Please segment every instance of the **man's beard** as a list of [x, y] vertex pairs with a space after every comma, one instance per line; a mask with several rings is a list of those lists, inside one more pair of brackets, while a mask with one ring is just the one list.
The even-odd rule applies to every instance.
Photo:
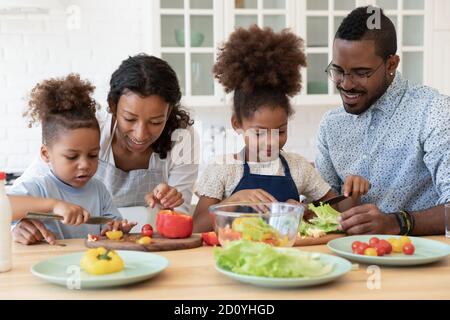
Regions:
[[[345, 111], [350, 114], [359, 115], [363, 113], [369, 109], [374, 103], [382, 97], [387, 90], [391, 83], [387, 77], [385, 75], [383, 83], [378, 89], [369, 99], [369, 100], [356, 110], [352, 108], [351, 108], [344, 103], [343, 104]], [[342, 90], [342, 88], [336, 88], [340, 91], [342, 91], [350, 93], [361, 93], [363, 92], [357, 90], [353, 91], [354, 90], [346, 91]], [[364, 94], [368, 94], [365, 91]]]

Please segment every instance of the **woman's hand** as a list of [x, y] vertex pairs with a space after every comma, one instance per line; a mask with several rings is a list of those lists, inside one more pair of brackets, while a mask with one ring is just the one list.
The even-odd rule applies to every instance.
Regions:
[[146, 195], [145, 200], [150, 207], [154, 208], [156, 204], [160, 204], [162, 209], [172, 209], [181, 205], [184, 201], [180, 192], [178, 192], [176, 188], [172, 187], [165, 183], [160, 183], [154, 190]]
[[128, 222], [127, 219], [123, 219], [125, 220], [115, 220], [107, 223], [101, 232], [101, 235], [105, 235], [107, 231], [116, 231], [120, 230], [121, 231], [125, 234], [129, 233], [133, 227], [137, 225], [137, 222]]
[[355, 175], [350, 175], [345, 178], [345, 180], [343, 188], [343, 194], [348, 197], [351, 193], [351, 195], [353, 199], [357, 199], [363, 195], [367, 194], [370, 188], [370, 184], [368, 180], [367, 180], [363, 177]]
[[80, 206], [65, 202], [64, 201], [56, 200], [52, 210], [54, 213], [63, 217], [62, 223], [70, 225], [78, 225], [82, 224], [86, 222], [90, 216], [90, 214]]
[[278, 202], [272, 195], [264, 190], [260, 189], [248, 189], [244, 190], [241, 190], [231, 195], [226, 201], [227, 202], [254, 202], [252, 203], [259, 202]]
[[43, 223], [37, 220], [29, 219], [23, 219], [17, 223], [12, 232], [14, 242], [29, 245], [40, 242], [44, 240], [52, 245], [56, 244], [56, 238], [54, 234], [48, 230], [46, 228]]

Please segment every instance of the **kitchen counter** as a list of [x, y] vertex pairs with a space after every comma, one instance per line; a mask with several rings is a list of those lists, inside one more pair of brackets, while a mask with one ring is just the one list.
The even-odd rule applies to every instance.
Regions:
[[[381, 289], [368, 289], [367, 282], [371, 274], [367, 272], [367, 266], [360, 264], [358, 269], [352, 271], [333, 282], [315, 287], [292, 289], [270, 289], [243, 284], [230, 279], [215, 270], [211, 246], [185, 250], [157, 253], [169, 259], [170, 266], [157, 276], [147, 281], [130, 286], [106, 289], [88, 290], [72, 290], [46, 282], [32, 275], [30, 271], [31, 266], [40, 261], [56, 256], [86, 250], [83, 239], [73, 239], [71, 240], [62, 240], [67, 246], [63, 247], [44, 244], [28, 246], [14, 244], [13, 251], [14, 266], [12, 271], [0, 274], [0, 299], [172, 299], [257, 299], [261, 300], [286, 299], [450, 299], [450, 256], [437, 263], [414, 267], [381, 267]], [[301, 247], [302, 250], [330, 253], [326, 245]], [[449, 244], [450, 239], [440, 236], [428, 237]]]

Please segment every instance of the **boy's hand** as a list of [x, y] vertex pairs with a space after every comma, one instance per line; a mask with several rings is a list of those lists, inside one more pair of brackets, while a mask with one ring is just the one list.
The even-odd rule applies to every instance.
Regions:
[[353, 199], [357, 199], [363, 195], [367, 194], [370, 188], [370, 184], [369, 181], [364, 178], [360, 176], [354, 175], [350, 175], [345, 178], [345, 180], [343, 188], [343, 194], [347, 197], [351, 195]]
[[63, 201], [57, 200], [53, 208], [53, 212], [58, 215], [63, 216], [64, 220], [62, 220], [62, 224], [74, 225], [78, 225], [82, 224], [86, 222], [90, 216], [90, 214], [80, 206], [69, 203]]
[[101, 235], [105, 235], [107, 231], [116, 231], [121, 230], [125, 234], [129, 233], [133, 227], [137, 225], [137, 222], [130, 222], [128, 223], [127, 219], [123, 219], [125, 220], [115, 220], [107, 223], [101, 232]]
[[272, 195], [264, 190], [260, 189], [248, 189], [244, 190], [241, 190], [235, 193], [228, 198], [226, 202], [254, 202], [252, 203], [261, 202], [278, 202]]
[[184, 201], [180, 192], [178, 192], [176, 188], [172, 187], [165, 183], [160, 183], [154, 190], [146, 195], [145, 200], [150, 207], [154, 208], [157, 203], [159, 203], [163, 209], [164, 208], [172, 209], [181, 205]]

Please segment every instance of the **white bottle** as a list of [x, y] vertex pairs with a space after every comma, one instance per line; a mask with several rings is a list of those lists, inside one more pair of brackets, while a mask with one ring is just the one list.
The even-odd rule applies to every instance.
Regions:
[[12, 241], [11, 228], [12, 212], [9, 200], [6, 194], [5, 185], [6, 175], [4, 172], [0, 172], [0, 272], [5, 272], [11, 270], [12, 266]]

